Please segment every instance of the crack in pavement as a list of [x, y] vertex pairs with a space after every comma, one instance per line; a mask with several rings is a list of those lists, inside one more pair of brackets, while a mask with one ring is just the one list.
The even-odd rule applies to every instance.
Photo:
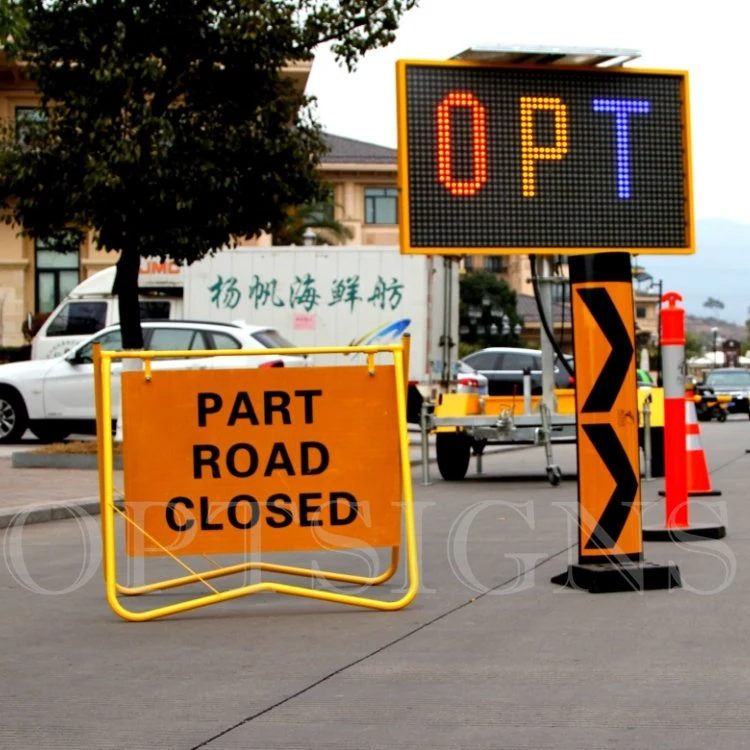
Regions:
[[475, 603], [489, 594], [515, 582], [524, 576], [561, 556], [577, 546], [577, 542], [550, 555], [545, 559], [488, 589], [464, 602], [453, 607], [412, 629], [395, 639], [325, 675], [317, 680], [280, 700], [244, 718], [200, 743], [191, 747], [189, 750], [199, 750], [207, 747], [212, 743], [241, 727], [306, 693], [318, 686], [396, 645], [436, 623]]

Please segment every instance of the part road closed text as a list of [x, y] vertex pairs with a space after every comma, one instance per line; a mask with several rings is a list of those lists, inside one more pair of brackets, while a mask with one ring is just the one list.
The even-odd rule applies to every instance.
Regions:
[[239, 553], [398, 546], [401, 529], [401, 488], [394, 366], [378, 365], [373, 376], [363, 367], [337, 367], [202, 371], [158, 371], [148, 381], [142, 372], [122, 373], [126, 513], [135, 525], [128, 524], [127, 550], [133, 556]]

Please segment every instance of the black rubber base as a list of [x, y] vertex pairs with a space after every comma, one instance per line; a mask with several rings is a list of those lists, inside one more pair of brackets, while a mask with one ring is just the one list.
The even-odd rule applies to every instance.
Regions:
[[648, 527], [644, 527], [642, 533], [643, 541], [664, 541], [685, 542], [720, 539], [726, 537], [726, 527], [720, 525], [716, 526], [708, 525], [694, 525], [684, 528]]
[[612, 563], [584, 565], [579, 564], [569, 565], [566, 572], [552, 578], [551, 583], [593, 593], [601, 593], [655, 590], [677, 588], [681, 586], [680, 568], [673, 564], [664, 565], [645, 562], [638, 563], [610, 564]]
[[[700, 492], [694, 491], [688, 492], [688, 497], [697, 497], [718, 496], [722, 496], [722, 491], [718, 490], [713, 490], [709, 491]], [[665, 490], [659, 490], [658, 495], [662, 497], [666, 496]]]

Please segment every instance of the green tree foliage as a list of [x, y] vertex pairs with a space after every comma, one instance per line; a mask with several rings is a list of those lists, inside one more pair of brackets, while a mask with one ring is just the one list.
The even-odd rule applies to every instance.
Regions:
[[305, 233], [311, 229], [316, 237], [313, 244], [322, 245], [330, 245], [344, 242], [353, 236], [352, 231], [332, 216], [332, 204], [321, 202], [290, 208], [286, 220], [274, 230], [273, 239], [273, 245], [284, 246], [305, 245]]
[[723, 302], [715, 298], [709, 296], [705, 302], [703, 303], [703, 307], [712, 310], [722, 310], [726, 307]]
[[0, 43], [6, 52], [13, 51], [18, 40], [23, 36], [25, 29], [25, 18], [20, 7], [20, 0], [0, 0]]
[[[517, 346], [520, 340], [513, 332], [515, 325], [523, 322], [519, 317], [516, 310], [517, 299], [516, 294], [505, 281], [498, 279], [494, 274], [481, 270], [464, 274], [460, 280], [459, 324], [462, 330], [461, 341], [466, 351], [468, 347], [476, 349], [488, 346]], [[507, 332], [503, 332], [503, 314], [507, 317]]]
[[699, 357], [703, 352], [704, 346], [704, 342], [703, 338], [700, 334], [689, 331], [686, 331], [685, 336], [686, 341], [685, 344], [685, 355], [686, 359], [694, 357]]
[[141, 256], [166, 256], [187, 264], [228, 245], [284, 224], [292, 208], [326, 199], [317, 168], [325, 147], [309, 101], [283, 72], [290, 61], [309, 60], [318, 44], [329, 42], [338, 59], [351, 68], [364, 52], [392, 42], [400, 17], [417, 0], [44, 0], [17, 0], [27, 24], [17, 40], [17, 53], [40, 90], [46, 122], [25, 128], [20, 140], [9, 129], [0, 143], [0, 196], [8, 218], [32, 236], [43, 236], [69, 226], [92, 228], [98, 247], [120, 251], [114, 290], [118, 293], [124, 345], [129, 349], [142, 346], [137, 300], [137, 278]]

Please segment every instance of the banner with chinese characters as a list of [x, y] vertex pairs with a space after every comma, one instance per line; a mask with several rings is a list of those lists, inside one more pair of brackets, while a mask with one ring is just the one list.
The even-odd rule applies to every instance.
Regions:
[[[428, 309], [434, 308], [436, 294], [442, 294], [442, 263], [436, 272], [430, 259], [403, 256], [397, 246], [373, 246], [236, 248], [220, 252], [185, 269], [184, 313], [185, 318], [226, 322], [237, 321], [276, 329], [292, 345], [309, 347], [391, 343], [399, 341], [405, 332], [412, 335], [412, 350], [423, 352], [440, 346], [429, 328]], [[435, 330], [442, 325], [442, 312], [434, 314]], [[414, 363], [421, 369], [425, 367], [426, 354]]]

